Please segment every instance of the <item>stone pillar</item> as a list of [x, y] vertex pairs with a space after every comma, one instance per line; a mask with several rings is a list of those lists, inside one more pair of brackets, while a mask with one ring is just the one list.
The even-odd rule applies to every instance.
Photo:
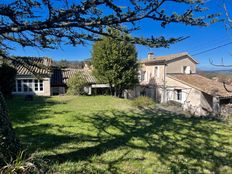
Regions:
[[220, 112], [220, 99], [219, 98], [215, 96], [214, 98], [213, 96], [213, 113], [214, 115], [218, 115]]

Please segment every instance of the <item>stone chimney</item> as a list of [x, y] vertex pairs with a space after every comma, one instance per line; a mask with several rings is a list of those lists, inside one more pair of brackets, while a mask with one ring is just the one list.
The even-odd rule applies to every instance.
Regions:
[[155, 59], [154, 58], [154, 53], [153, 52], [149, 52], [147, 58], [149, 60]]
[[84, 65], [83, 69], [86, 70], [91, 70], [91, 66], [89, 62], [85, 61], [84, 64]]
[[51, 66], [52, 61], [50, 60], [52, 59], [50, 59], [46, 57], [47, 58], [43, 58], [43, 65], [47, 66]]

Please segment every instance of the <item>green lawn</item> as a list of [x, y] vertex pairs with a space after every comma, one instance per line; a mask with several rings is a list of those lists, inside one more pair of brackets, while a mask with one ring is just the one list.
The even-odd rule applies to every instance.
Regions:
[[60, 173], [119, 173], [143, 174], [150, 173], [207, 173], [232, 173], [232, 128], [231, 124], [215, 121], [197, 118], [188, 118], [156, 109], [139, 110], [131, 107], [131, 101], [109, 97], [110, 96], [84, 97], [59, 96], [50, 98], [40, 97], [36, 98], [33, 102], [23, 100], [23, 98], [16, 97], [8, 101], [9, 105], [10, 115], [14, 127], [24, 147], [30, 152], [42, 156], [49, 161], [52, 168]]

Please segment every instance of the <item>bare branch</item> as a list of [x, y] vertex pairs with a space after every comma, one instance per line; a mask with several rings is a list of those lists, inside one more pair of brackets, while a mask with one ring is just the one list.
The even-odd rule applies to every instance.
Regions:
[[223, 85], [227, 92], [232, 92], [232, 90], [229, 90], [227, 87], [226, 82], [223, 82]]
[[[20, 44], [23, 46], [34, 46], [42, 48], [55, 48], [62, 42], [74, 45], [79, 44], [83, 44], [89, 41], [95, 41], [101, 39], [101, 36], [111, 36], [106, 31], [107, 28], [113, 28], [118, 30], [122, 30], [127, 33], [140, 28], [138, 21], [145, 19], [151, 20], [151, 24], [157, 22], [163, 27], [171, 23], [182, 23], [186, 25], [191, 25], [206, 26], [210, 24], [211, 20], [215, 20], [219, 14], [206, 15], [194, 17], [194, 13], [200, 13], [205, 10], [201, 1], [177, 0], [168, 1], [170, 0], [130, 0], [127, 7], [123, 8], [119, 5], [120, 1], [117, 2], [112, 0], [87, 0], [79, 1], [75, 0], [71, 2], [60, 1], [64, 5], [56, 5], [50, 0], [16, 0], [11, 3], [7, 2], [2, 2], [0, 5], [0, 38], [1, 40], [0, 49], [8, 50], [9, 48], [5, 42], [15, 42]], [[132, 43], [147, 45], [151, 47], [167, 47], [172, 44], [183, 39], [183, 37], [165, 39], [164, 37], [150, 38], [132, 37], [129, 41], [134, 42]], [[186, 7], [182, 9], [182, 13], [174, 13], [170, 14], [161, 8], [165, 5], [172, 6], [175, 2]], [[123, 23], [127, 25], [127, 28], [122, 28]]]

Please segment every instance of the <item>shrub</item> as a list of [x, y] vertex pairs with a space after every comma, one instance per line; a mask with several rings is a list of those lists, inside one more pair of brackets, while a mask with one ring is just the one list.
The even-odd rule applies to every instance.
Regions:
[[132, 105], [135, 107], [154, 107], [155, 106], [155, 102], [150, 98], [145, 96], [141, 96], [136, 98], [132, 101]]
[[167, 101], [166, 105], [171, 106], [181, 107], [180, 108], [182, 107], [182, 104], [179, 102], [172, 100], [168, 100], [170, 101]]
[[0, 65], [0, 89], [4, 96], [5, 97], [10, 96], [12, 91], [15, 84], [15, 77], [17, 72], [16, 71], [14, 68], [4, 63], [3, 63], [1, 67]]
[[0, 169], [0, 173], [3, 174], [7, 173], [8, 174], [39, 174], [50, 173], [48, 164], [43, 160], [40, 158], [34, 156], [34, 154], [28, 157], [25, 155], [24, 151], [23, 151], [19, 153], [15, 160], [8, 163]]
[[72, 95], [82, 95], [86, 94], [86, 91], [85, 93], [84, 88], [87, 84], [87, 83], [84, 77], [84, 74], [81, 74], [81, 72], [77, 72], [74, 76], [69, 79], [67, 84], [68, 88], [67, 94]]

